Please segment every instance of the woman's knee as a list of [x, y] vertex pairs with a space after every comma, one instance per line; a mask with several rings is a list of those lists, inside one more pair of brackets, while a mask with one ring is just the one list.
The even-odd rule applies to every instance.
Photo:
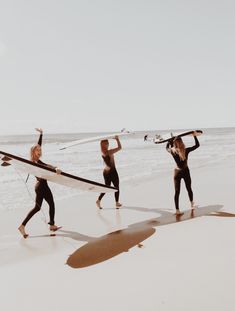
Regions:
[[35, 213], [40, 211], [41, 209], [41, 205], [38, 205], [37, 202], [34, 208], [34, 211]]

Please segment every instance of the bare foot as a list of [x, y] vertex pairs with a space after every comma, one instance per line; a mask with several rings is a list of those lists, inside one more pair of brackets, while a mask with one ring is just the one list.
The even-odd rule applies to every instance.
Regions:
[[177, 209], [175, 214], [176, 216], [180, 216], [184, 214], [184, 213]]
[[117, 202], [116, 203], [116, 209], [118, 209], [123, 205], [121, 203]]
[[101, 201], [99, 200], [96, 201], [96, 206], [100, 209], [102, 209], [102, 206], [100, 205]]
[[61, 228], [63, 228], [61, 226], [51, 225], [50, 226], [50, 231], [56, 231], [60, 229]]
[[194, 201], [191, 201], [191, 209], [193, 210], [197, 208], [199, 206], [195, 204]]
[[25, 226], [24, 225], [20, 225], [18, 229], [24, 238], [27, 238], [28, 237], [28, 233], [27, 235], [25, 231]]

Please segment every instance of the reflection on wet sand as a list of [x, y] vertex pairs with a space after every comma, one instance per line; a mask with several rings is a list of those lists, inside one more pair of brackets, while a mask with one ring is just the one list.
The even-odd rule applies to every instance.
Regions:
[[76, 268], [80, 268], [85, 267], [99, 263], [109, 259], [122, 253], [127, 251], [152, 235], [155, 231], [155, 229], [148, 225], [138, 228], [130, 228], [123, 230], [116, 231], [96, 239], [88, 243], [77, 250], [68, 258], [67, 263], [70, 267]]
[[[210, 206], [201, 207], [194, 210], [186, 211], [183, 215], [179, 216], [174, 215], [170, 212], [160, 209], [149, 209], [141, 207], [124, 207], [122, 208], [143, 212], [154, 212], [161, 215], [158, 217], [149, 219], [149, 220], [129, 225], [127, 229], [115, 231], [99, 238], [94, 238], [78, 249], [68, 258], [67, 263], [71, 268], [81, 268], [100, 263], [120, 254], [127, 251], [134, 246], [143, 247], [141, 243], [155, 233], [156, 229], [154, 227], [176, 223], [178, 222], [190, 220], [197, 217], [208, 216], [214, 216], [225, 217], [224, 215], [228, 213], [218, 211], [224, 206], [220, 205], [208, 205]], [[226, 217], [235, 217], [235, 214], [230, 214], [231, 215]]]

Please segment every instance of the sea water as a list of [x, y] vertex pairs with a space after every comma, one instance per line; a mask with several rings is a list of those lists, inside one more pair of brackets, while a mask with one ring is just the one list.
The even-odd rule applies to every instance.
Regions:
[[[167, 153], [165, 148], [166, 144], [154, 144], [154, 139], [157, 134], [164, 135], [172, 133], [188, 131], [185, 129], [180, 130], [154, 131], [138, 132], [121, 138], [122, 150], [115, 154], [115, 160], [120, 179], [121, 188], [129, 185], [141, 183], [146, 180], [160, 178], [165, 174], [171, 174], [175, 164], [173, 158]], [[94, 136], [106, 134], [107, 133], [83, 133], [61, 134], [47, 134], [45, 133], [43, 137], [42, 152], [42, 161], [55, 166], [68, 173], [81, 177], [103, 183], [103, 170], [104, 164], [101, 156], [99, 142], [95, 142], [71, 147], [64, 150], [60, 150], [63, 145], [74, 140], [86, 138]], [[203, 129], [203, 135], [199, 136], [200, 146], [196, 151], [191, 153], [188, 160], [190, 168], [194, 170], [211, 165], [222, 163], [227, 163], [235, 158], [235, 128], [215, 128], [213, 129]], [[4, 167], [0, 165], [0, 209], [32, 208], [34, 204], [35, 193], [34, 192], [34, 187], [36, 180], [34, 176], [30, 176], [26, 183], [27, 174], [18, 171], [12, 166]], [[38, 135], [32, 135], [0, 136], [0, 150], [14, 154], [22, 157], [29, 158], [29, 151], [31, 146], [36, 143], [38, 139]], [[50, 183], [55, 200], [60, 200], [67, 197], [85, 194], [81, 190]], [[183, 138], [186, 147], [194, 145], [194, 140], [191, 135]], [[116, 148], [116, 140], [110, 139], [110, 148]], [[148, 140], [144, 142], [144, 136], [148, 134]]]

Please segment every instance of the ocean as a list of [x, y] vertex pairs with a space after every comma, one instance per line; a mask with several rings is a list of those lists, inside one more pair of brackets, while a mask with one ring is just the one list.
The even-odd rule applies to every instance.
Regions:
[[[187, 131], [187, 128], [182, 130], [148, 131], [141, 131], [121, 138], [122, 150], [115, 154], [115, 160], [120, 179], [120, 186], [121, 188], [128, 184], [137, 184], [149, 179], [160, 178], [165, 174], [171, 174], [175, 166], [174, 159], [165, 151], [165, 144], [154, 144], [153, 141], [156, 134], [165, 135], [171, 132], [176, 133]], [[105, 134], [106, 133], [83, 133], [61, 134], [45, 134], [43, 138], [42, 153], [42, 161], [49, 164], [59, 167], [63, 171], [88, 179], [100, 182], [103, 182], [103, 161], [101, 157], [99, 142], [95, 142], [87, 144], [75, 146], [64, 150], [59, 150], [64, 144], [74, 140]], [[189, 157], [189, 167], [194, 170], [210, 165], [222, 163], [227, 163], [235, 158], [235, 128], [214, 128], [212, 129], [203, 129], [203, 134], [199, 136], [200, 146], [196, 151], [191, 153]], [[0, 166], [0, 209], [32, 208], [34, 204], [35, 192], [34, 194], [35, 177], [31, 175], [25, 183], [27, 175], [18, 171], [11, 166], [4, 167]], [[29, 151], [31, 146], [37, 142], [38, 137], [37, 133], [33, 135], [0, 136], [0, 140], [1, 150], [7, 152], [15, 154], [22, 157], [29, 158]], [[50, 183], [53, 194], [56, 201], [68, 197], [79, 195], [83, 195], [83, 191]], [[185, 143], [186, 147], [194, 144], [194, 140], [192, 136], [188, 136], [183, 139]], [[115, 147], [116, 143], [115, 140], [110, 140], [110, 148]], [[144, 142], [144, 135], [148, 134], [148, 140]]]

